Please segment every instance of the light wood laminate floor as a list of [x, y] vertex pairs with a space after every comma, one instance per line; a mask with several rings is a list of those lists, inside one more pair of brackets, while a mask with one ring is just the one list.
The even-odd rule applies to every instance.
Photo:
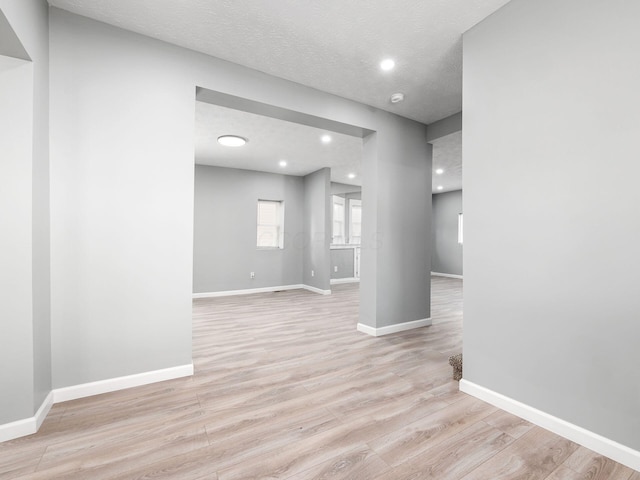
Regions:
[[462, 305], [462, 281], [433, 277], [433, 326], [377, 338], [358, 333], [358, 285], [336, 285], [330, 297], [298, 291], [195, 300], [193, 319], [195, 376], [54, 405], [38, 434], [0, 444], [0, 479], [140, 479], [144, 478], [207, 479], [313, 479], [388, 480], [421, 479], [640, 480], [640, 474], [458, 391], [458, 384], [452, 380], [448, 356], [461, 351]]

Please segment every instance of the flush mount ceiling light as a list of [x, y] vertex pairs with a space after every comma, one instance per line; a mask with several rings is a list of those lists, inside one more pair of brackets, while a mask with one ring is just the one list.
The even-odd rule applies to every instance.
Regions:
[[435, 187], [438, 189], [436, 190], [443, 190], [443, 186], [440, 185], [440, 186]]
[[393, 59], [383, 59], [380, 64], [380, 68], [384, 71], [388, 71], [392, 70], [395, 66], [395, 63]]
[[391, 103], [395, 104], [398, 103], [402, 102], [404, 99], [404, 94], [402, 93], [395, 93], [391, 95], [390, 99]]
[[437, 169], [435, 171], [436, 174], [440, 175], [444, 173], [444, 170], [441, 168]]
[[321, 141], [326, 144], [326, 143], [330, 143], [332, 139], [331, 140], [331, 136], [327, 135], [323, 135], [321, 138]]
[[356, 174], [354, 173], [349, 173], [348, 176], [349, 179], [354, 179], [356, 176]]
[[280, 160], [279, 162], [279, 166], [282, 167], [286, 167], [287, 165], [287, 161], [285, 160]]
[[244, 145], [249, 141], [242, 137], [234, 135], [224, 135], [217, 138], [218, 143], [224, 146], [233, 147], [239, 147]]

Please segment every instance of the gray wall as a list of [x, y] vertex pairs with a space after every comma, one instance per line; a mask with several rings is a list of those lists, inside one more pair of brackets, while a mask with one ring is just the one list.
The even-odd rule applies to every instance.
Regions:
[[463, 212], [462, 207], [462, 190], [435, 194], [432, 196], [433, 224], [432, 230], [433, 236], [433, 242], [432, 263], [431, 270], [435, 272], [459, 275], [463, 275], [463, 246], [458, 243], [458, 215]]
[[[330, 253], [331, 263], [331, 279], [354, 278], [354, 248], [345, 248], [343, 249], [331, 249]], [[335, 271], [337, 267], [337, 272]]]
[[30, 417], [33, 413], [33, 351], [32, 286], [31, 191], [32, 179], [31, 156], [32, 94], [32, 69], [29, 62], [0, 56], [0, 100], [2, 107], [0, 114], [0, 129], [6, 137], [2, 143], [3, 155], [0, 164], [0, 224], [2, 228], [0, 239], [0, 340], [0, 378], [0, 423]]
[[[20, 108], [28, 118], [24, 118], [19, 114], [11, 120], [14, 129], [21, 128], [21, 119], [27, 122], [29, 130], [28, 139], [10, 134], [8, 128], [2, 128], [8, 142], [21, 142], [13, 152], [8, 153], [9, 143], [2, 143], [3, 169], [18, 167], [10, 176], [0, 175], [0, 179], [10, 179], [10, 185], [2, 185], [3, 204], [11, 206], [13, 221], [18, 222], [15, 229], [5, 225], [2, 238], [7, 242], [20, 241], [10, 252], [10, 257], [1, 261], [3, 274], [9, 282], [8, 287], [2, 289], [4, 295], [1, 303], [2, 333], [0, 337], [1, 365], [10, 366], [0, 377], [0, 390], [2, 394], [0, 413], [0, 423], [21, 419], [34, 414], [51, 389], [49, 250], [49, 62], [48, 35], [48, 4], [43, 0], [0, 0], [0, 9], [7, 22], [2, 22], [6, 31], [7, 24], [14, 33], [6, 32], [22, 45], [31, 60], [28, 83], [30, 107], [27, 112]], [[8, 160], [12, 158], [21, 160], [20, 165], [14, 165]], [[11, 101], [20, 101], [19, 93]], [[4, 113], [7, 113], [7, 104], [3, 102]], [[7, 78], [3, 74], [3, 83]]]
[[330, 168], [323, 168], [304, 177], [305, 196], [304, 201], [304, 243], [303, 266], [303, 284], [323, 290], [330, 290], [330, 254], [329, 250], [330, 238], [330, 217], [329, 213], [330, 203]]
[[465, 218], [465, 281], [464, 376], [468, 380], [640, 451], [640, 348], [640, 297], [638, 293], [640, 262], [640, 188], [640, 144], [637, 137], [640, 130], [640, 65], [638, 61], [640, 1], [514, 0], [464, 35], [464, 123], [463, 127]]
[[[210, 292], [302, 284], [304, 180], [300, 177], [217, 167], [196, 165], [195, 176], [193, 293]], [[285, 212], [284, 249], [256, 249], [256, 212], [258, 199], [279, 200], [284, 202]], [[255, 279], [250, 279], [250, 272], [255, 272]]]
[[431, 190], [424, 187], [431, 185], [432, 146], [425, 142], [426, 126], [380, 112], [376, 115], [380, 125], [385, 127], [364, 139], [363, 158], [363, 232], [361, 257], [360, 308], [360, 323], [374, 328], [430, 318], [431, 228]]
[[431, 142], [437, 139], [459, 131], [462, 129], [462, 112], [460, 112], [435, 122], [428, 125], [426, 137], [428, 142]]
[[[383, 236], [396, 225], [383, 219], [398, 217], [386, 201], [407, 189], [423, 190], [431, 178], [422, 175], [414, 182], [410, 173], [416, 152], [424, 162], [424, 125], [323, 92], [52, 8], [50, 12], [51, 84], [51, 183], [52, 370], [55, 388], [186, 364], [191, 361], [191, 311], [193, 248], [194, 155], [193, 146], [195, 86], [301, 113], [310, 118], [320, 118], [377, 132], [377, 146], [363, 158], [364, 169], [369, 169], [371, 203], [362, 199], [374, 221], [363, 224], [364, 237]], [[424, 317], [428, 310], [428, 279], [430, 251], [423, 238], [430, 238], [429, 229], [421, 224], [413, 234], [421, 240], [390, 240], [392, 252], [403, 251], [407, 259], [383, 262], [384, 253], [373, 247], [362, 255], [362, 273], [370, 276], [370, 288], [362, 297], [375, 306], [376, 296], [385, 294], [384, 314], [367, 317], [392, 322]], [[419, 194], [409, 202], [423, 213], [431, 204]], [[383, 288], [397, 276], [405, 277], [408, 288]], [[375, 200], [379, 189], [382, 200], [379, 208]], [[380, 171], [385, 181], [377, 180], [375, 171]], [[328, 285], [329, 261], [327, 252], [326, 275]], [[390, 314], [396, 305], [401, 315]], [[420, 252], [413, 256], [410, 247]]]

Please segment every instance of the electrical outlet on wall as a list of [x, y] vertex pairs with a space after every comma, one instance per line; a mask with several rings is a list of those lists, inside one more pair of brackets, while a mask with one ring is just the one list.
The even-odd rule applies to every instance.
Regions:
[[250, 272], [250, 278], [253, 279], [255, 278], [255, 272]]
[[338, 272], [338, 266], [334, 266], [334, 272]]
[[315, 274], [314, 270], [311, 270], [311, 276], [314, 277], [315, 275]]

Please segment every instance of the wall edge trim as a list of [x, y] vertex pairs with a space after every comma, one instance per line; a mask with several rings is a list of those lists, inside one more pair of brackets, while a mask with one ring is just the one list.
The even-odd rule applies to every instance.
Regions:
[[377, 328], [360, 323], [357, 324], [357, 330], [366, 334], [377, 337], [399, 332], [432, 325], [431, 317], [423, 319], [415, 320]]
[[53, 392], [49, 392], [49, 393], [35, 414], [31, 417], [0, 425], [0, 443], [36, 433], [45, 419], [53, 404]]
[[302, 288], [309, 291], [319, 294], [324, 295], [329, 295], [332, 293], [330, 289], [329, 290], [325, 290], [315, 287], [307, 285], [303, 285]]
[[340, 284], [356, 283], [360, 283], [360, 279], [356, 277], [347, 277], [349, 278], [331, 279], [330, 282], [331, 285]]
[[53, 395], [54, 403], [58, 403], [126, 389], [164, 381], [193, 375], [194, 371], [193, 363], [189, 364], [113, 378], [55, 389], [53, 391]]
[[247, 295], [261, 293], [271, 293], [279, 291], [302, 289], [323, 295], [327, 295], [331, 294], [331, 290], [324, 290], [311, 286], [303, 284], [293, 284], [291, 285], [277, 286], [263, 287], [248, 289], [221, 291], [212, 292], [194, 293], [192, 295], [192, 299], [222, 297], [240, 295]]
[[469, 381], [463, 378], [460, 382], [459, 389], [463, 392], [482, 400], [570, 440], [635, 470], [640, 471], [640, 452], [617, 442], [528, 405]]
[[431, 275], [434, 276], [446, 277], [450, 278], [463, 279], [463, 275], [451, 274], [446, 273], [434, 272], [432, 270]]
[[291, 285], [277, 286], [263, 287], [248, 289], [221, 291], [211, 292], [195, 293], [191, 294], [193, 299], [204, 298], [210, 298], [227, 296], [244, 295], [260, 293], [267, 293], [286, 290], [305, 289], [305, 285], [301, 284], [293, 284]]
[[52, 407], [54, 403], [54, 395], [53, 391], [50, 391], [45, 399], [37, 411], [34, 416], [35, 424], [35, 432], [39, 429]]

